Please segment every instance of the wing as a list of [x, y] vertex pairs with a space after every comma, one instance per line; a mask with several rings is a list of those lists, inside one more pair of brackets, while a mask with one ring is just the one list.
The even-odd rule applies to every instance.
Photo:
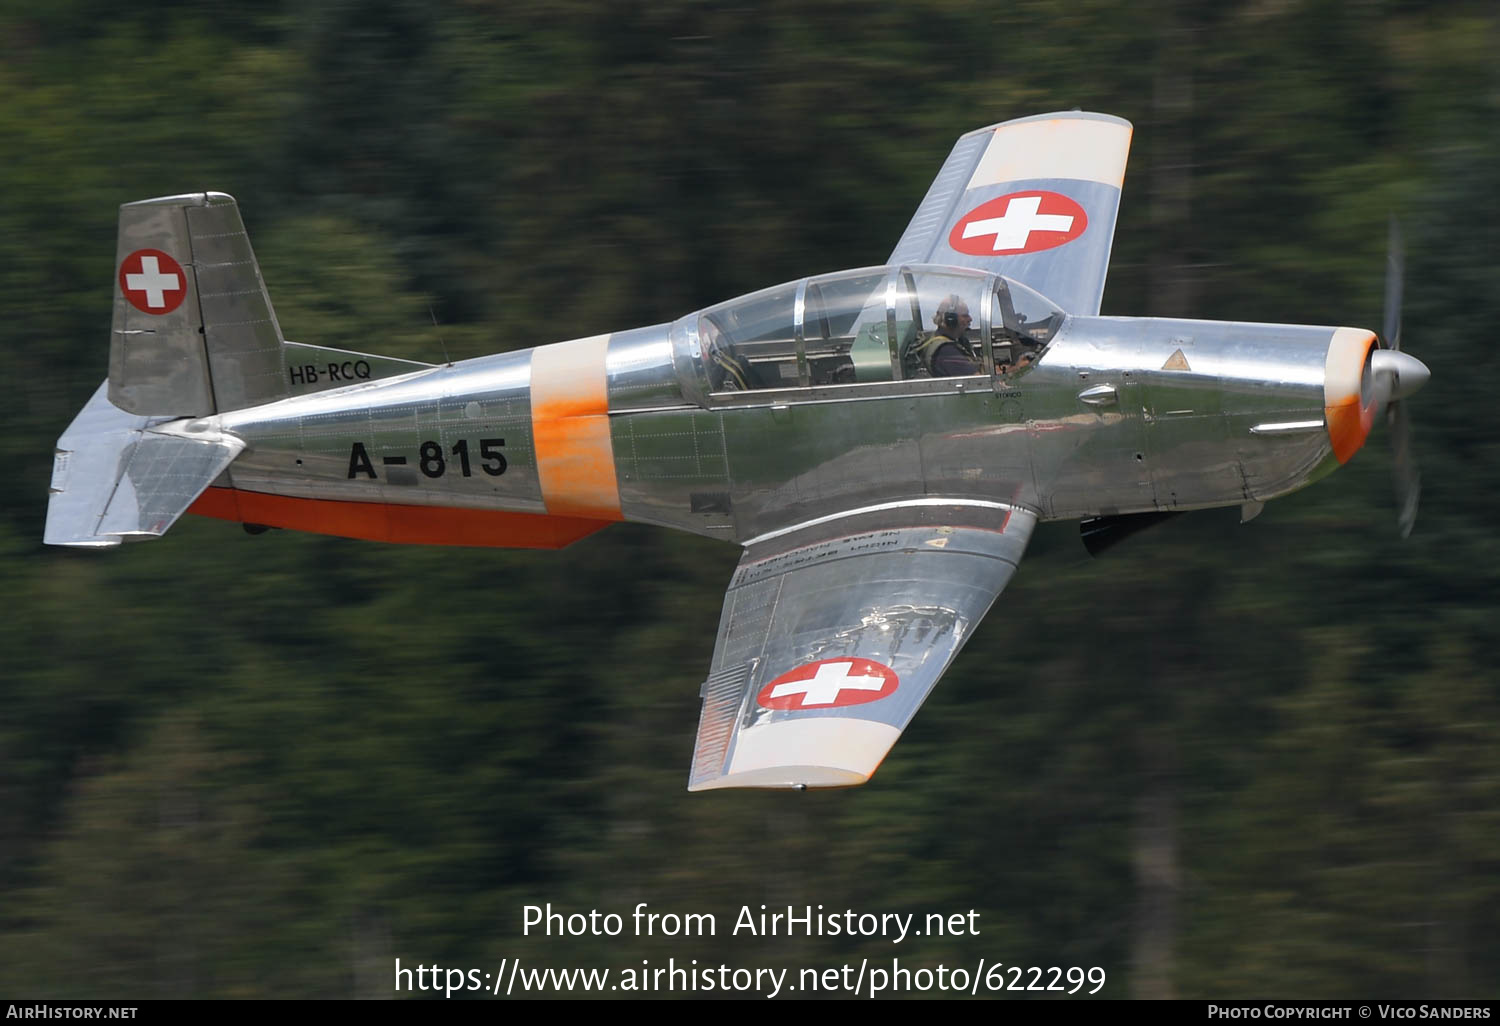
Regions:
[[701, 690], [703, 703], [688, 790], [730, 787], [818, 787], [858, 785], [869, 778], [1012, 575], [1037, 521], [1031, 512], [988, 503], [930, 500], [892, 505], [794, 529], [749, 544], [728, 589], [710, 676]]
[[1032, 287], [1071, 313], [1097, 315], [1103, 291], [1132, 131], [1130, 122], [1106, 114], [1062, 112], [1012, 120], [964, 135], [957, 142], [891, 256], [890, 264], [931, 263], [971, 267], [999, 273]]

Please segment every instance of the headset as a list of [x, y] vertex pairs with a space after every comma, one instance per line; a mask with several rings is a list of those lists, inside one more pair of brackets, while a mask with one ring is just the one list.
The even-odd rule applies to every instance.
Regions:
[[956, 294], [950, 294], [940, 305], [940, 324], [950, 329], [958, 327], [960, 318], [957, 309], [962, 302]]

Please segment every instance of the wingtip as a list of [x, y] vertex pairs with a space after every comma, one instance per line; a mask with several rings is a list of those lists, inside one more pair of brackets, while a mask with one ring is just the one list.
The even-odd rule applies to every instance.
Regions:
[[1057, 120], [1090, 120], [1121, 125], [1133, 131], [1133, 123], [1119, 116], [1101, 112], [1073, 109], [1067, 110], [1047, 112], [1019, 117], [990, 125], [966, 134], [973, 135], [993, 131], [1003, 127], [1030, 122]]
[[828, 766], [784, 766], [734, 773], [706, 780], [689, 782], [688, 792], [735, 788], [791, 790], [842, 788], [858, 786], [869, 781], [871, 774]]

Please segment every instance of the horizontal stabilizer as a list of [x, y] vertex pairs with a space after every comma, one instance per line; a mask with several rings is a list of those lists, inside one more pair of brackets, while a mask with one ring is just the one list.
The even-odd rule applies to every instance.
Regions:
[[44, 539], [47, 544], [87, 547], [113, 546], [127, 540], [146, 540], [162, 535], [244, 448], [244, 441], [210, 430], [183, 431], [186, 422], [139, 416], [119, 409], [108, 400], [107, 383], [99, 388], [57, 443]]

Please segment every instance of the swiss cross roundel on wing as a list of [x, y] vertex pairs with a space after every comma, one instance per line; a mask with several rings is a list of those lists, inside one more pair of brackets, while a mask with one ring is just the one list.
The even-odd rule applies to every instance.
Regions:
[[131, 305], [148, 314], [160, 315], [172, 312], [181, 304], [186, 295], [186, 276], [180, 264], [170, 254], [154, 249], [140, 249], [129, 254], [121, 263], [118, 277], [122, 293]]
[[757, 703], [766, 709], [787, 710], [804, 710], [834, 708], [872, 702], [886, 697], [895, 692], [899, 685], [899, 677], [891, 668], [867, 659], [847, 657], [805, 664], [779, 676], [764, 686], [757, 695]]
[[1082, 206], [1069, 197], [1055, 192], [1033, 190], [1008, 194], [985, 202], [966, 213], [955, 225], [949, 236], [949, 245], [956, 251], [975, 256], [1015, 255], [1040, 251], [1060, 246], [1080, 236], [1087, 229], [1088, 217]]

